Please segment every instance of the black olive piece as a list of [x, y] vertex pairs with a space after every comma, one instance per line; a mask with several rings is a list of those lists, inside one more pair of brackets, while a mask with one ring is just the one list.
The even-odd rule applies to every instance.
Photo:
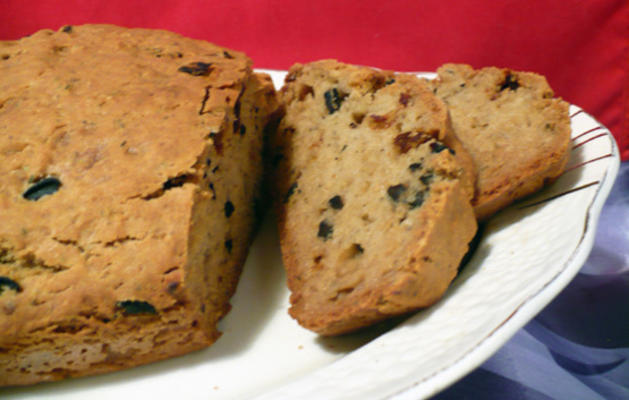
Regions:
[[385, 85], [389, 85], [395, 83], [395, 79], [393, 78], [391, 78], [385, 82]]
[[500, 88], [500, 91], [507, 89], [514, 91], [520, 86], [519, 84], [512, 74], [508, 74], [505, 79], [505, 81]]
[[241, 136], [245, 134], [246, 132], [246, 127], [243, 123], [242, 125], [241, 123], [239, 132]]
[[417, 192], [416, 192], [414, 200], [408, 203], [408, 204], [411, 210], [412, 209], [419, 207], [423, 204], [424, 200], [424, 193], [423, 191], [419, 191]]
[[67, 33], [71, 33], [73, 31], [73, 27], [71, 25], [67, 25], [62, 28], [62, 32]]
[[446, 147], [443, 143], [439, 142], [434, 142], [430, 144], [431, 150], [434, 153], [439, 153], [444, 150], [446, 149]]
[[0, 276], [0, 294], [5, 290], [13, 290], [16, 292], [20, 292], [23, 290], [22, 289], [18, 283], [9, 278], [4, 276]]
[[224, 243], [226, 249], [230, 255], [233, 247], [233, 244], [232, 239], [226, 239]]
[[54, 177], [47, 177], [33, 183], [22, 195], [25, 199], [32, 201], [36, 201], [44, 196], [53, 194], [58, 191], [62, 184], [58, 178]]
[[343, 200], [342, 200], [341, 196], [337, 195], [331, 198], [330, 198], [328, 202], [331, 208], [332, 207], [334, 209], [339, 210], [343, 208], [344, 204]]
[[395, 202], [399, 201], [400, 197], [407, 189], [406, 185], [402, 184], [398, 184], [398, 185], [391, 186], [387, 189], [387, 193]]
[[225, 58], [230, 59], [234, 59], [234, 58], [231, 54], [226, 51], [223, 51], [223, 54]]
[[157, 314], [156, 308], [149, 303], [144, 301], [134, 300], [126, 300], [124, 301], [120, 301], [116, 303], [116, 308], [121, 310], [124, 316], [132, 315], [147, 314]]
[[455, 155], [455, 151], [440, 142], [434, 142], [430, 144], [431, 151], [434, 153], [439, 153], [442, 151], [447, 149], [452, 155]]
[[428, 186], [433, 180], [434, 176], [433, 172], [429, 172], [431, 171], [425, 173], [420, 177], [420, 181], [425, 185]]
[[292, 184], [291, 185], [287, 191], [287, 192], [284, 197], [283, 202], [283, 203], [287, 203], [290, 198], [294, 193], [298, 186], [298, 183], [296, 182]]
[[232, 202], [228, 200], [228, 201], [225, 202], [224, 207], [224, 212], [226, 217], [229, 218], [235, 210], [235, 208]]
[[324, 95], [326, 108], [328, 109], [329, 114], [332, 114], [340, 109], [343, 99], [341, 98], [337, 89], [333, 88], [325, 92]]
[[209, 190], [212, 192], [212, 199], [215, 200], [216, 198], [216, 192], [214, 186], [212, 182], [211, 181], [208, 185]]
[[413, 172], [417, 170], [422, 168], [422, 163], [418, 163], [420, 162], [416, 163], [413, 163], [409, 165], [409, 170]]
[[212, 64], [210, 63], [198, 62], [194, 62], [187, 65], [181, 66], [177, 71], [182, 72], [195, 76], [206, 76], [210, 74]]
[[333, 231], [333, 225], [328, 222], [324, 220], [320, 222], [318, 231], [317, 236], [324, 239], [325, 240], [329, 239], [332, 235]]

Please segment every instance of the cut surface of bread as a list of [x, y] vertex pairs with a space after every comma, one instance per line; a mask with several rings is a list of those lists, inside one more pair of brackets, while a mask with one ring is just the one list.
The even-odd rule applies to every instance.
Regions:
[[474, 204], [476, 214], [480, 220], [486, 219], [515, 200], [534, 192], [555, 179], [563, 172], [570, 153], [570, 121], [567, 102], [555, 97], [545, 78], [537, 74], [526, 72], [519, 72], [504, 68], [488, 67], [476, 70], [465, 64], [447, 64], [438, 69], [438, 78], [431, 82], [435, 92], [448, 106], [454, 131], [472, 157], [477, 171], [477, 190]]
[[325, 60], [291, 68], [280, 96], [285, 112], [275, 137], [277, 202], [281, 248], [291, 294], [290, 314], [303, 326], [324, 335], [345, 333], [387, 318], [433, 304], [441, 297], [456, 274], [459, 263], [475, 233], [476, 223], [470, 201], [469, 183], [463, 168], [445, 141], [451, 140], [447, 109], [423, 81], [412, 75], [397, 74]]

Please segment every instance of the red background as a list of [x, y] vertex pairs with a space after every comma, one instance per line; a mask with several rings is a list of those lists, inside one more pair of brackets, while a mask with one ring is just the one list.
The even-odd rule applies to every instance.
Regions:
[[580, 1], [576, 0], [544, 0], [466, 1], [459, 0], [371, 1], [313, 0], [309, 1], [245, 0], [221, 1], [184, 0], [176, 1], [87, 0], [43, 1], [0, 0], [0, 40], [16, 39], [44, 28], [57, 29], [64, 24], [111, 23], [132, 27], [162, 28], [246, 52], [254, 61], [256, 67], [286, 69], [294, 63], [324, 58], [336, 58], [342, 61], [404, 71], [432, 71], [445, 62], [465, 62], [477, 67], [493, 65], [537, 72], [545, 75], [557, 94], [572, 103], [582, 107], [608, 127], [616, 137], [624, 159], [629, 159], [629, 2], [625, 0]]

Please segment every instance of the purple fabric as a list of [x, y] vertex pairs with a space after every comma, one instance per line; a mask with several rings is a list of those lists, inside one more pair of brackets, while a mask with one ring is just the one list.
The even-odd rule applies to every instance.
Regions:
[[533, 320], [522, 329], [491, 358], [480, 367], [435, 397], [436, 400], [463, 399], [527, 400], [558, 399], [629, 399], [629, 162], [623, 162], [616, 181], [602, 212], [593, 249], [584, 266], [572, 282]]

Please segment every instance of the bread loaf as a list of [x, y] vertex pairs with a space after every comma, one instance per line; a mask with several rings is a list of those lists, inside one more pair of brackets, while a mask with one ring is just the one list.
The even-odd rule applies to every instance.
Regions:
[[269, 76], [252, 73], [250, 61], [244, 54], [164, 31], [121, 28], [107, 25], [65, 26], [57, 32], [43, 30], [19, 41], [0, 42], [0, 279], [0, 385], [18, 385], [112, 371], [190, 352], [211, 345], [220, 335], [215, 324], [227, 313], [251, 239], [254, 216], [253, 204], [260, 186], [262, 131], [278, 104]]

